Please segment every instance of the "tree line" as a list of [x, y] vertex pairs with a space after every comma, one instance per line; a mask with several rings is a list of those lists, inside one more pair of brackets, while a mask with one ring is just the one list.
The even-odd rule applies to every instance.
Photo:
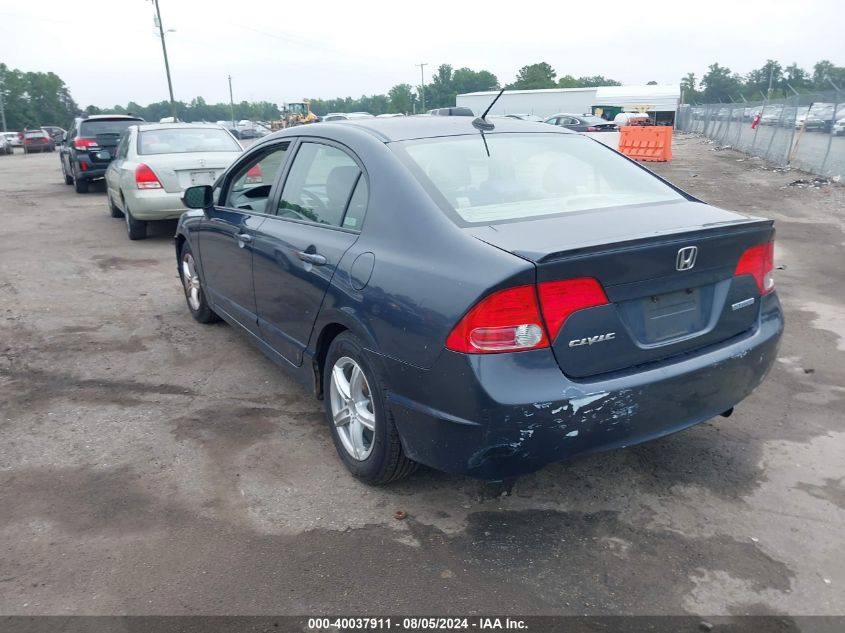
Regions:
[[[366, 95], [359, 98], [311, 99], [312, 110], [319, 115], [335, 112], [365, 111], [376, 115], [386, 113], [411, 113], [436, 108], [455, 106], [457, 94], [497, 90], [502, 87], [496, 75], [486, 70], [476, 71], [465, 67], [454, 69], [450, 64], [441, 64], [424, 87], [404, 83], [393, 86], [386, 94]], [[602, 85], [622, 85], [616, 81], [600, 75], [576, 78], [569, 74], [558, 78], [556, 71], [546, 61], [524, 66], [519, 70], [513, 82], [504, 85], [508, 90], [524, 90], [563, 87], [561, 88], [590, 87]]]
[[[226, 103], [209, 104], [199, 95], [189, 102], [175, 101], [176, 111], [178, 120], [190, 122], [205, 121], [213, 122], [233, 119], [237, 121], [245, 119], [255, 121], [271, 121], [279, 118], [281, 113], [278, 105], [267, 101], [252, 102], [242, 101], [233, 105]], [[90, 105], [85, 108], [85, 113], [90, 114], [115, 113], [136, 115], [148, 121], [156, 122], [163, 118], [173, 116], [170, 102], [166, 100], [143, 106], [134, 102], [129, 102], [126, 106], [118, 105], [107, 108], [101, 108]]]
[[845, 67], [835, 65], [828, 60], [819, 60], [810, 72], [793, 63], [784, 67], [779, 62], [769, 59], [764, 65], [743, 76], [717, 63], [711, 65], [699, 81], [694, 73], [688, 73], [680, 80], [684, 103], [705, 103], [755, 101], [783, 98], [791, 95], [838, 90], [845, 91]]
[[78, 107], [72, 98], [68, 88], [59, 76], [51, 72], [24, 72], [17, 69], [10, 69], [5, 63], [0, 63], [0, 91], [2, 98], [7, 129], [17, 130], [44, 125], [66, 125], [69, 120], [78, 111]]
[[[810, 72], [793, 63], [785, 67], [775, 60], [768, 60], [764, 65], [742, 76], [717, 63], [712, 64], [700, 80], [690, 72], [680, 80], [684, 103], [708, 103], [777, 98], [799, 93], [845, 89], [845, 68], [826, 60], [818, 61]], [[161, 101], [143, 106], [135, 102], [103, 108], [92, 105], [80, 110], [62, 79], [52, 72], [23, 72], [0, 63], [0, 89], [5, 107], [7, 129], [17, 130], [44, 125], [68, 126], [73, 117], [84, 111], [89, 114], [110, 113], [133, 113], [151, 122], [172, 115], [170, 101]], [[456, 94], [497, 90], [502, 87], [496, 75], [486, 70], [474, 70], [465, 67], [454, 69], [450, 64], [441, 64], [423, 87], [402, 83], [393, 86], [387, 93], [330, 99], [310, 99], [312, 110], [317, 114], [362, 111], [374, 114], [423, 112], [423, 100], [426, 109], [455, 106]], [[185, 121], [252, 120], [271, 121], [281, 117], [280, 105], [265, 101], [249, 102], [209, 104], [199, 95], [189, 102], [176, 101], [177, 117]], [[512, 82], [503, 85], [508, 90], [591, 87], [621, 85], [617, 80], [600, 75], [575, 77], [569, 73], [560, 77], [549, 63], [539, 62], [521, 67]]]

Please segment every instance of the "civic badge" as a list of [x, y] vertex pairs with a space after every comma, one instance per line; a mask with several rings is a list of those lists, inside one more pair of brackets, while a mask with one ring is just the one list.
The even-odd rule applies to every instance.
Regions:
[[691, 270], [695, 265], [697, 254], [697, 246], [690, 246], [679, 249], [676, 259], [676, 270], [681, 271]]

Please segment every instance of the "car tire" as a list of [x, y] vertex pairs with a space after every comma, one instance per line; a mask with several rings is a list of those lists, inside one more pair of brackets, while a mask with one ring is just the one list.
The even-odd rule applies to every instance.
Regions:
[[75, 191], [80, 194], [88, 193], [89, 185], [88, 181], [81, 178], [76, 177], [72, 180], [75, 186]]
[[402, 479], [413, 473], [419, 465], [405, 456], [398, 433], [384, 398], [386, 391], [385, 385], [366, 355], [359, 339], [349, 332], [343, 332], [333, 340], [327, 353], [323, 374], [323, 394], [325, 414], [338, 455], [352, 475], [368, 484], [381, 485]]
[[73, 177], [68, 175], [66, 170], [64, 161], [60, 158], [61, 166], [65, 184], [69, 186], [74, 183]]
[[107, 203], [109, 208], [110, 216], [113, 218], [123, 218], [124, 214], [114, 203], [110, 193], [109, 194], [107, 190]]
[[193, 318], [198, 322], [207, 324], [216, 322], [220, 320], [217, 314], [213, 312], [208, 304], [197, 265], [187, 240], [181, 247], [179, 273], [189, 310]]
[[134, 218], [128, 207], [125, 207], [124, 216], [126, 222], [127, 234], [130, 240], [138, 240], [145, 239], [147, 235], [147, 222]]

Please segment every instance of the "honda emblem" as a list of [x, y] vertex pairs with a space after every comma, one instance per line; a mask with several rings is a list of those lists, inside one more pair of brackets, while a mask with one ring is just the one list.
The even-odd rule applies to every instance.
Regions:
[[690, 246], [679, 249], [676, 259], [676, 269], [679, 271], [684, 271], [692, 269], [695, 265], [697, 254], [697, 246]]

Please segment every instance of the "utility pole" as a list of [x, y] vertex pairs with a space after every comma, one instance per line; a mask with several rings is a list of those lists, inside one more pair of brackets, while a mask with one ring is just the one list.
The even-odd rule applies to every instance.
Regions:
[[425, 96], [424, 89], [425, 91], [424, 71], [424, 67], [429, 64], [425, 63], [421, 63], [419, 64], [415, 64], [415, 66], [419, 66], [421, 71], [421, 109], [424, 114], [426, 109], [425, 104]]
[[167, 78], [172, 116], [175, 122], [177, 118], [176, 104], [174, 98], [170, 71], [165, 39], [165, 32], [163, 28], [160, 12], [158, 0], [153, 0], [156, 11], [156, 21], [159, 31], [162, 47]]
[[234, 117], [234, 105], [233, 101], [232, 82], [232, 78], [229, 74], [228, 79], [230, 98], [230, 110], [232, 127], [235, 128]]

